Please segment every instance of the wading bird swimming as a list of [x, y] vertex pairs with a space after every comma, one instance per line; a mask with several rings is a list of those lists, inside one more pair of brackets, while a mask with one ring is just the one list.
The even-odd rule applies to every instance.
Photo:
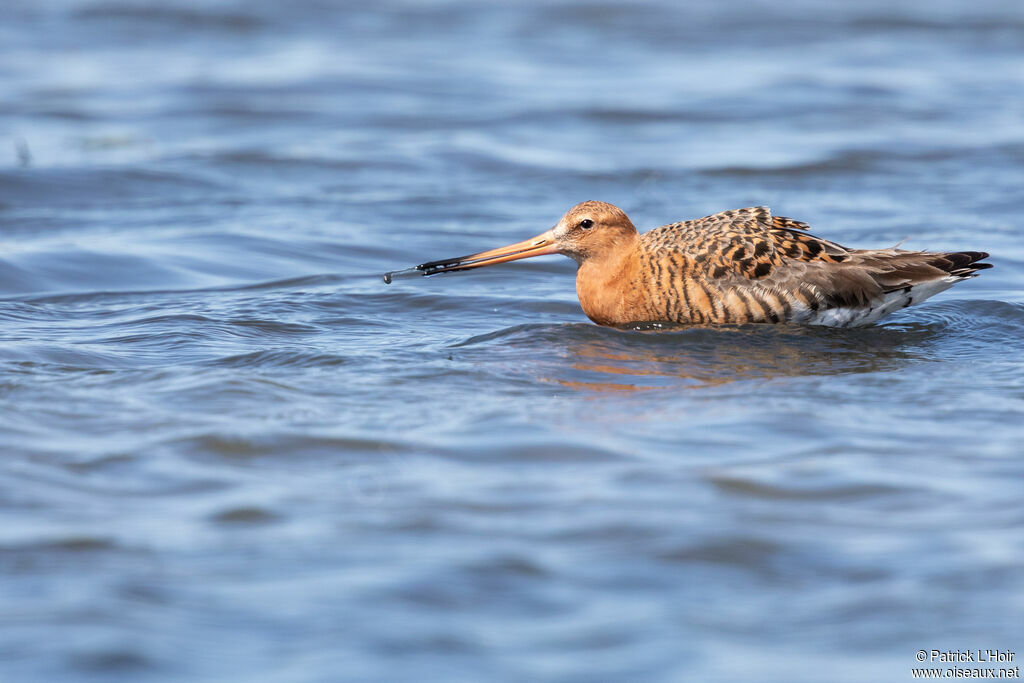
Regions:
[[598, 325], [619, 326], [640, 323], [715, 324], [791, 322], [841, 327], [867, 325], [898, 309], [918, 303], [992, 265], [978, 261], [989, 256], [983, 252], [930, 252], [895, 249], [851, 249], [810, 234], [808, 224], [772, 214], [766, 206], [726, 211], [695, 220], [672, 223], [640, 234], [622, 209], [607, 203], [589, 200], [572, 207], [553, 228], [529, 240], [466, 256], [424, 263], [408, 270], [384, 274], [385, 282], [406, 274], [428, 275], [464, 270], [547, 254], [563, 254], [578, 262], [576, 286], [583, 312]]

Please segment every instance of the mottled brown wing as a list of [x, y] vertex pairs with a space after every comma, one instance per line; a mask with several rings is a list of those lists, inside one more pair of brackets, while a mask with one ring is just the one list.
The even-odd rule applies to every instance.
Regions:
[[847, 258], [848, 250], [837, 244], [808, 235], [809, 225], [789, 218], [773, 216], [767, 207], [752, 207], [726, 211], [694, 220], [667, 225], [655, 229], [644, 235], [645, 247], [654, 252], [675, 251], [683, 254], [691, 264], [693, 274], [703, 276], [711, 280], [739, 277], [751, 280], [766, 278], [789, 261], [804, 261], [841, 262]]
[[[718, 322], [777, 321], [791, 319], [794, 307], [811, 312], [832, 304], [836, 266], [849, 258], [850, 250], [807, 233], [807, 224], [784, 217], [773, 216], [767, 207], [754, 207], [727, 211], [694, 220], [662, 226], [644, 235], [645, 246], [654, 261], [680, 262], [679, 272], [672, 275], [692, 284], [684, 286], [698, 295], [690, 298], [688, 312], [679, 315], [697, 322]], [[871, 279], [854, 272], [844, 279], [842, 291], [852, 300], [862, 301], [878, 289]]]
[[[809, 234], [806, 223], [772, 215], [766, 206], [727, 211], [695, 220], [663, 226], [644, 235], [645, 259], [652, 276], [651, 315], [678, 322], [717, 323], [743, 322], [822, 321], [826, 324], [854, 324], [871, 321], [901, 305], [909, 305], [991, 265], [979, 261], [989, 256], [983, 252], [938, 253], [889, 249], [853, 250]], [[824, 317], [818, 312], [838, 309], [843, 314]]]

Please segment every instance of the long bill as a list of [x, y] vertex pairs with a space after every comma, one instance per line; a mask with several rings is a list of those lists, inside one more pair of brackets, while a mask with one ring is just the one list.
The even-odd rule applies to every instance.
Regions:
[[557, 253], [557, 247], [552, 230], [550, 230], [531, 239], [490, 250], [456, 258], [445, 259], [417, 265], [414, 270], [419, 271], [425, 276], [446, 272], [467, 270], [532, 257]]

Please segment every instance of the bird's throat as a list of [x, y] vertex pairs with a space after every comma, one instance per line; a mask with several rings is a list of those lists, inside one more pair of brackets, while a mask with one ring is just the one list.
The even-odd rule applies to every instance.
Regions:
[[582, 261], [577, 271], [576, 286], [579, 299], [584, 313], [597, 324], [613, 326], [631, 322], [630, 310], [633, 304], [632, 298], [637, 294], [636, 281], [638, 261], [635, 240], [626, 240], [629, 244], [616, 244]]

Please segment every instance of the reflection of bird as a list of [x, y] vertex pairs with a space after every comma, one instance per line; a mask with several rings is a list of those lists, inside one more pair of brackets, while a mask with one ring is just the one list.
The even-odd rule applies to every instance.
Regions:
[[562, 253], [577, 261], [577, 290], [584, 313], [599, 325], [620, 325], [642, 322], [703, 323], [793, 322], [834, 326], [868, 325], [897, 309], [917, 303], [992, 265], [978, 262], [989, 255], [982, 252], [925, 252], [894, 249], [850, 249], [808, 234], [808, 224], [774, 215], [765, 207], [730, 210], [699, 219], [665, 225], [641, 235], [623, 211], [610, 204], [589, 200], [570, 209], [553, 228], [530, 240], [463, 257], [426, 263], [408, 271], [424, 275], [469, 269], [545, 254]]

